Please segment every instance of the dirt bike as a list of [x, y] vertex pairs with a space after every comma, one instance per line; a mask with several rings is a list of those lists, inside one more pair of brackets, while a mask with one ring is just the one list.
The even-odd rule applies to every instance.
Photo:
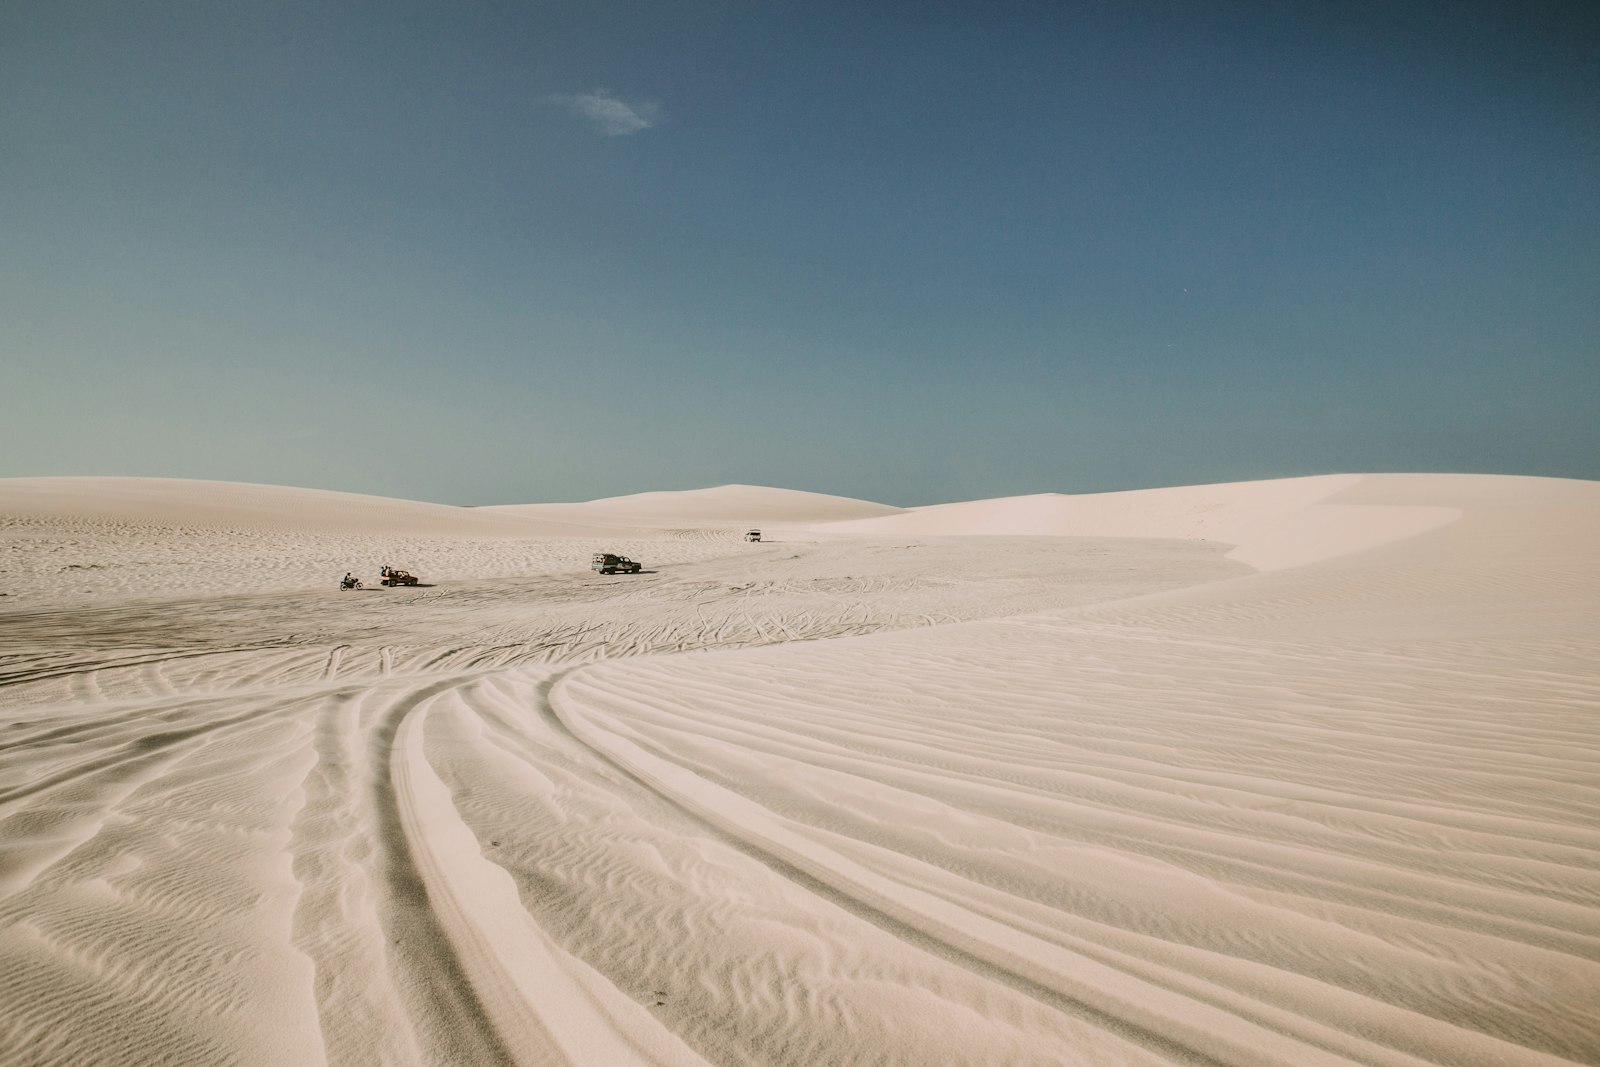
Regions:
[[360, 589], [363, 587], [360, 579], [352, 577], [347, 577], [341, 580], [340, 586], [340, 590]]

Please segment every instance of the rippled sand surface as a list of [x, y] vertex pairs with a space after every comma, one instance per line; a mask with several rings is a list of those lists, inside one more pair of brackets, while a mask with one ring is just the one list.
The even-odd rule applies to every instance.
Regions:
[[[0, 1062], [11, 1064], [1548, 1064], [1600, 1062], [1600, 656], [1600, 484], [1535, 479], [1351, 475], [1337, 479], [899, 509], [789, 510], [762, 545], [682, 496], [584, 511], [496, 509], [493, 529], [451, 528], [456, 518], [375, 503], [363, 526], [162, 523], [162, 511], [14, 515], [0, 598]], [[303, 561], [240, 585], [204, 566], [240, 558], [241, 540], [257, 551], [291, 540], [330, 565], [364, 551], [448, 562], [416, 589], [309, 590]], [[583, 563], [596, 547], [619, 548], [647, 563], [639, 576], [593, 576]], [[166, 567], [193, 576], [175, 598], [140, 584]], [[122, 585], [85, 587], [79, 562], [105, 563]], [[557, 516], [584, 536], [530, 526]]]

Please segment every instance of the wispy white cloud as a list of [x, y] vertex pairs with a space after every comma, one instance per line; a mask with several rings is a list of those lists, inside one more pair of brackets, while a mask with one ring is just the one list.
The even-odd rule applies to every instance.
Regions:
[[584, 94], [554, 94], [550, 99], [594, 123], [601, 134], [609, 136], [629, 135], [658, 125], [662, 122], [660, 105], [647, 101], [628, 102], [613, 96], [604, 89]]

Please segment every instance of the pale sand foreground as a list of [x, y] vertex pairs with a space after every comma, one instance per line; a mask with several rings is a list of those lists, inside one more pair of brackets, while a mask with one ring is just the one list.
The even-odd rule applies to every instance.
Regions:
[[[0, 1063], [1139, 1064], [1600, 1064], [1600, 483], [1395, 474], [897, 509], [750, 487], [474, 512], [294, 490], [65, 479], [0, 480], [0, 808]], [[434, 581], [420, 590], [331, 591], [338, 573], [406, 565]], [[615, 545], [646, 562], [648, 574], [599, 578], [583, 570], [588, 551]], [[746, 524], [763, 525], [777, 542], [743, 545]]]

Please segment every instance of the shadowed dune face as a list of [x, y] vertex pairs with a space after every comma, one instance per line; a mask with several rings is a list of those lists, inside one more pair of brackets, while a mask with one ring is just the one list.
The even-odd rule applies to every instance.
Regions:
[[[611, 540], [440, 526], [431, 505], [367, 501], [366, 525], [297, 527], [277, 516], [235, 529], [190, 521], [253, 489], [201, 490], [186, 510], [151, 498], [0, 514], [34, 539], [8, 542], [0, 582], [28, 579], [0, 613], [0, 1062], [50, 1065], [142, 1062], [819, 1064], [1554, 1064], [1600, 1062], [1589, 992], [1600, 987], [1600, 793], [1598, 485], [1458, 476], [1341, 477], [880, 511], [832, 523], [855, 503], [745, 487], [552, 507]], [[179, 600], [150, 598], [147, 580], [295, 548], [328, 563], [359, 549], [433, 577], [429, 588], [341, 592], [285, 564], [251, 587], [228, 575], [193, 577]], [[585, 569], [598, 546], [644, 558], [647, 574], [603, 577]], [[76, 591], [89, 553], [131, 579]], [[740, 542], [746, 523], [773, 526], [774, 543]], [[492, 523], [558, 521], [532, 512]], [[390, 554], [406, 545], [438, 567]]]

